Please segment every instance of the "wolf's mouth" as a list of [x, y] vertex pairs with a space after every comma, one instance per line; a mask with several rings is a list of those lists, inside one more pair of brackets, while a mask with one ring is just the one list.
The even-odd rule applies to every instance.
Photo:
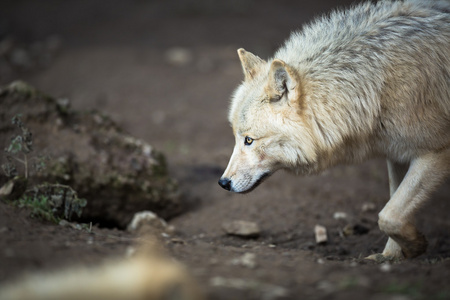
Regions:
[[264, 172], [259, 178], [250, 188], [244, 191], [238, 192], [242, 194], [248, 193], [252, 191], [257, 187], [266, 179], [272, 175], [272, 173], [270, 172]]

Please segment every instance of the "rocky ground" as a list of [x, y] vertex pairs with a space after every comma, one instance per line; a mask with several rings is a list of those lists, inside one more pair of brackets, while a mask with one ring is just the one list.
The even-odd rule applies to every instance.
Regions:
[[[385, 162], [381, 159], [354, 166], [340, 166], [317, 176], [303, 178], [279, 171], [251, 194], [237, 195], [226, 192], [216, 184], [226, 165], [235, 142], [226, 117], [230, 94], [243, 77], [235, 49], [242, 47], [263, 57], [269, 57], [288, 35], [318, 14], [340, 5], [348, 5], [350, 1], [317, 1], [310, 3], [295, 1], [228, 1], [221, 4], [209, 0], [135, 1], [25, 1], [4, 1], [0, 5], [0, 84], [4, 86], [13, 80], [22, 79], [57, 99], [69, 99], [74, 110], [83, 111], [98, 110], [107, 115], [128, 134], [149, 144], [166, 155], [169, 175], [178, 182], [183, 210], [165, 219], [174, 228], [163, 240], [167, 253], [185, 265], [209, 299], [450, 299], [448, 281], [450, 270], [450, 222], [447, 216], [450, 187], [448, 183], [438, 190], [416, 221], [428, 238], [429, 245], [427, 254], [412, 260], [391, 264], [378, 264], [364, 260], [365, 256], [381, 251], [387, 238], [377, 228], [377, 214], [389, 197]], [[93, 265], [109, 257], [125, 256], [128, 247], [140, 242], [140, 238], [113, 223], [94, 218], [91, 230], [57, 225], [30, 217], [28, 212], [0, 201], [0, 281], [4, 282], [33, 271], [52, 270], [75, 264]], [[226, 234], [227, 224], [237, 220], [256, 223], [260, 233], [245, 237]], [[317, 245], [314, 234], [316, 224], [327, 228], [327, 243]], [[6, 118], [9, 107], [1, 107]], [[36, 142], [45, 138], [34, 135]]]

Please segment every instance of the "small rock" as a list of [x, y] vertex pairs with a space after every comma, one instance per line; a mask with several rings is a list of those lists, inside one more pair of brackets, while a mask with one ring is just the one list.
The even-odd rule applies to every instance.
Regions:
[[350, 236], [354, 234], [353, 227], [353, 225], [349, 224], [347, 225], [343, 228], [342, 232], [344, 236]]
[[333, 218], [337, 220], [347, 219], [347, 214], [344, 212], [336, 212], [333, 214]]
[[[58, 98], [57, 100], [56, 98], [56, 103], [61, 110], [66, 111], [69, 109], [71, 104], [69, 99], [67, 98]], [[94, 118], [95, 121], [100, 124], [101, 121], [98, 120], [99, 116], [97, 115], [95, 115]]]
[[365, 212], [374, 212], [376, 209], [376, 205], [374, 203], [368, 202], [369, 203], [364, 203], [362, 206], [362, 211]]
[[260, 229], [257, 223], [246, 221], [238, 220], [234, 220], [236, 221], [226, 222], [222, 224], [222, 227], [227, 234], [231, 235], [235, 235], [243, 237], [251, 238], [252, 237], [256, 237], [260, 235]]
[[179, 47], [175, 47], [167, 50], [165, 54], [166, 61], [170, 64], [174, 66], [180, 67], [188, 65], [193, 59], [193, 55], [191, 51], [185, 48]]
[[133, 232], [137, 231], [137, 230], [142, 228], [143, 226], [147, 226], [151, 228], [162, 230], [166, 229], [167, 225], [167, 224], [164, 220], [160, 218], [154, 213], [150, 211], [143, 211], [135, 214], [132, 220], [129, 224], [127, 228], [128, 231]]
[[11, 180], [6, 183], [0, 188], [0, 199], [2, 199], [8, 197], [11, 193], [14, 187], [14, 182]]
[[233, 259], [229, 262], [233, 265], [237, 265], [246, 267], [251, 269], [256, 267], [256, 256], [254, 253], [250, 253], [248, 252], [246, 253], [240, 257]]
[[70, 222], [64, 219], [61, 219], [58, 224], [63, 227], [69, 227], [77, 230], [81, 230], [83, 229], [82, 225], [78, 224], [79, 223]]
[[70, 227], [71, 225], [72, 224], [68, 221], [63, 219], [59, 221], [59, 225], [63, 227]]
[[391, 271], [392, 269], [392, 267], [390, 263], [383, 263], [380, 267], [380, 271], [385, 272], [386, 272], [386, 273]]
[[322, 244], [326, 243], [328, 239], [327, 238], [327, 231], [325, 227], [320, 225], [316, 225], [314, 229], [315, 235], [315, 239], [317, 244]]
[[15, 177], [4, 184], [0, 189], [0, 199], [5, 200], [15, 200], [21, 197], [25, 191], [27, 187], [27, 182], [28, 182], [26, 178], [19, 176], [15, 176]]

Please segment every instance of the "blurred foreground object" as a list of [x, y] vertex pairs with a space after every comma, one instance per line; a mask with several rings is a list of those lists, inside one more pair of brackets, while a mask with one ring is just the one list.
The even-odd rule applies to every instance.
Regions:
[[110, 261], [100, 266], [94, 267], [75, 267], [52, 273], [38, 273], [27, 276], [21, 280], [0, 286], [0, 299], [17, 300], [99, 300], [105, 299], [112, 300], [202, 300], [197, 287], [188, 275], [183, 266], [166, 257], [159, 255], [145, 256], [141, 255], [132, 259]]

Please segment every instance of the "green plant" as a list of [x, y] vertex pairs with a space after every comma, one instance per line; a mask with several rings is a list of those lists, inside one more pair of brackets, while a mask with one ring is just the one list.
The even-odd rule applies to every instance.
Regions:
[[41, 219], [43, 219], [51, 222], [58, 223], [59, 219], [54, 215], [50, 205], [49, 204], [48, 197], [42, 195], [37, 197], [28, 196], [24, 196], [18, 200], [18, 207], [25, 207], [31, 209], [31, 216]]
[[57, 223], [62, 219], [70, 220], [75, 213], [79, 218], [82, 213], [82, 209], [86, 206], [87, 202], [84, 198], [79, 198], [76, 192], [69, 186], [58, 184], [44, 184], [35, 186], [30, 190], [26, 191], [24, 195], [18, 200], [18, 207], [26, 207], [32, 210], [31, 215], [48, 221]]
[[45, 163], [47, 159], [45, 156], [29, 157], [29, 155], [33, 150], [33, 137], [30, 131], [21, 120], [21, 115], [19, 114], [12, 117], [12, 124], [21, 130], [19, 134], [11, 138], [9, 146], [4, 149], [7, 162], [2, 164], [2, 168], [8, 178], [12, 178], [19, 175], [18, 174], [16, 162], [22, 164], [24, 168], [24, 177], [28, 179], [30, 170], [30, 161], [33, 161], [33, 166], [36, 171], [39, 171], [45, 168]]

